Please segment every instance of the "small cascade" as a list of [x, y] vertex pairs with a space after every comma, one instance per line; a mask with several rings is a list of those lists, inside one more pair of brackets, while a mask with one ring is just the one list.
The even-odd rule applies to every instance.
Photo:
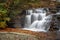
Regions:
[[38, 8], [40, 9], [28, 10], [27, 9], [27, 13], [25, 19], [25, 25], [23, 29], [25, 30], [29, 30], [38, 32], [42, 31], [43, 32], [47, 32], [49, 30], [50, 26], [50, 24], [52, 17], [51, 15], [47, 15], [46, 17], [46, 13], [48, 13], [42, 8]]
[[31, 23], [37, 20], [38, 20], [38, 18], [39, 14], [37, 14], [33, 13], [31, 16]]
[[31, 15], [27, 15], [25, 18], [25, 27], [27, 27], [31, 25]]

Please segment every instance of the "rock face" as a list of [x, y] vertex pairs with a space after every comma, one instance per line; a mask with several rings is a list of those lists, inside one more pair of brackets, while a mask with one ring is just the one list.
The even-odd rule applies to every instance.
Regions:
[[52, 19], [50, 31], [56, 31], [60, 30], [60, 20], [59, 22], [60, 18], [60, 14], [55, 14], [54, 16], [53, 14], [53, 19]]
[[39, 39], [32, 35], [21, 33], [13, 33], [9, 32], [11, 33], [7, 32], [3, 32], [1, 33], [0, 34], [0, 40], [39, 40]]

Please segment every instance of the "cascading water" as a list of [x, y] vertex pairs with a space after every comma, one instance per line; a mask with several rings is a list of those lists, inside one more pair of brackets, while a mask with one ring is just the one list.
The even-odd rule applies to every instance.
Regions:
[[50, 24], [52, 17], [51, 15], [46, 16], [46, 11], [42, 9], [44, 8], [39, 8], [39, 9], [32, 10], [28, 10], [27, 13], [27, 14], [25, 18], [25, 27], [22, 29], [27, 30], [29, 30], [38, 32], [43, 31], [43, 32], [47, 32], [50, 27]]

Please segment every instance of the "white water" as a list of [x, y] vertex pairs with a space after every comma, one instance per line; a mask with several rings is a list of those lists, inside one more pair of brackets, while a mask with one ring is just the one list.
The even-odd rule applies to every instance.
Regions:
[[40, 9], [35, 9], [33, 13], [33, 10], [28, 10], [27, 13], [29, 15], [26, 15], [25, 20], [25, 27], [22, 29], [27, 30], [29, 30], [39, 32], [43, 31], [41, 32], [47, 32], [49, 30], [50, 26], [50, 24], [52, 17], [51, 15], [46, 16], [46, 12], [47, 11], [43, 10], [43, 8], [38, 8]]

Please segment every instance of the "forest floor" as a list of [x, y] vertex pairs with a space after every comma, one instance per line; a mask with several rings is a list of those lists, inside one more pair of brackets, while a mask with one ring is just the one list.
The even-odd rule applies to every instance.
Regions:
[[22, 33], [33, 35], [38, 37], [39, 38], [41, 39], [39, 40], [55, 40], [56, 36], [57, 35], [53, 32], [46, 33], [44, 32], [35, 32], [27, 30], [23, 30], [19, 28], [4, 28], [6, 29], [1, 29], [0, 32], [11, 32]]

